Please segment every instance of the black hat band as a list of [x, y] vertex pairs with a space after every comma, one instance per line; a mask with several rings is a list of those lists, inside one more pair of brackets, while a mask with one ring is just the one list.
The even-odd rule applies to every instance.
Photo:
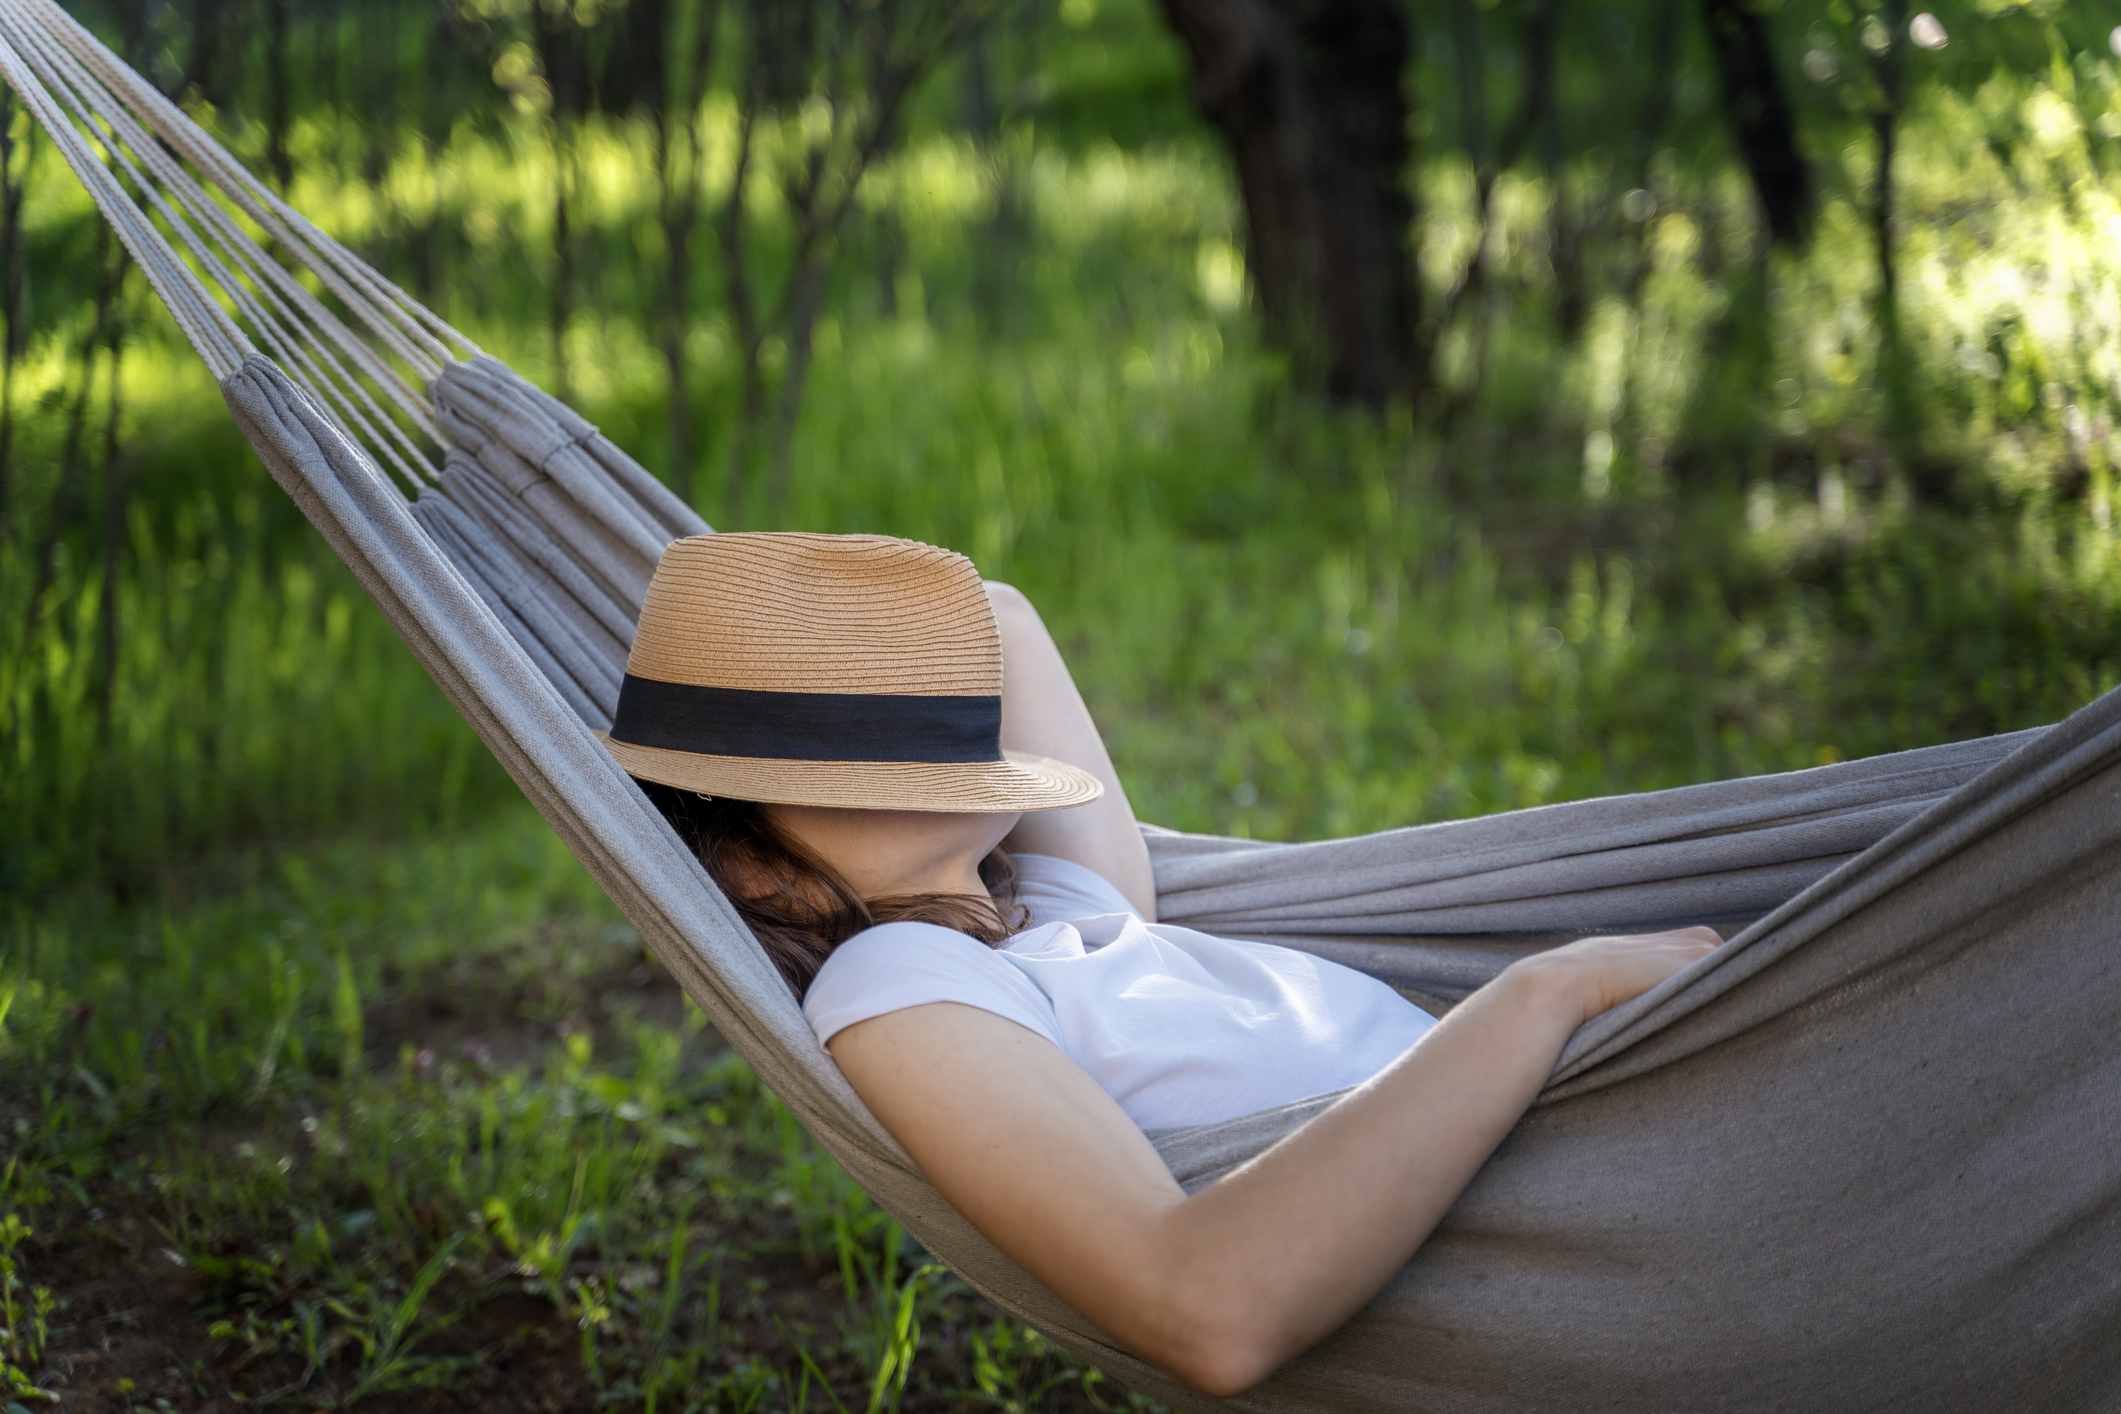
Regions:
[[812, 693], [715, 687], [673, 683], [625, 675], [610, 736], [620, 743], [706, 755], [784, 760], [957, 764], [1000, 762], [1000, 696], [948, 696]]

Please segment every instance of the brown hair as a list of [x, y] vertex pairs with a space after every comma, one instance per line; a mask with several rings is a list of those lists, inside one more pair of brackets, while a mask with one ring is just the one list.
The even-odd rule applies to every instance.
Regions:
[[[1016, 899], [1016, 867], [1007, 852], [997, 847], [981, 862], [979, 872], [990, 898], [936, 892], [863, 899], [836, 871], [775, 825], [758, 803], [721, 797], [709, 798], [684, 789], [637, 779], [637, 784], [675, 829], [756, 936], [799, 1000], [831, 952], [858, 932], [884, 922], [915, 921], [941, 925], [995, 946], [1028, 925], [1029, 913]], [[763, 877], [779, 881], [773, 893], [747, 898], [744, 886]]]

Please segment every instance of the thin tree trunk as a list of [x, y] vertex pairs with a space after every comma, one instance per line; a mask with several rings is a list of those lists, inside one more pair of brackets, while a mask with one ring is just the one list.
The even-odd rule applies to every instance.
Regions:
[[[441, 76], [446, 62], [446, 12], [433, 13], [425, 24], [419, 23], [421, 11], [400, 9], [395, 12], [404, 17], [392, 26], [399, 39], [394, 73], [404, 73], [403, 51], [411, 48], [413, 72], [425, 67], [435, 72], [434, 81], [421, 85], [419, 95], [409, 103], [407, 128], [429, 159], [447, 144], [454, 95]], [[429, 202], [414, 240], [410, 281], [419, 303], [446, 314], [442, 292], [448, 289], [449, 245], [455, 223], [445, 217], [443, 203]]]
[[663, 308], [654, 321], [666, 368], [666, 435], [670, 486], [687, 505], [695, 504], [697, 469], [687, 338], [692, 305], [692, 238], [700, 216], [704, 144], [701, 109], [712, 70], [719, 19], [719, 4], [690, 7], [690, 32], [685, 31], [686, 14], [659, 0], [636, 0], [628, 14], [633, 27], [627, 34], [638, 55], [629, 66], [643, 86], [635, 107], [647, 106], [653, 127], [660, 224], [664, 240]]
[[1883, 24], [1883, 45], [1865, 45], [1880, 98], [1873, 112], [1875, 151], [1871, 212], [1878, 281], [1875, 309], [1879, 340], [1879, 380], [1886, 407], [1887, 434], [1904, 465], [1909, 459], [1918, 433], [1918, 414], [1913, 405], [1911, 375], [1899, 317], [1895, 231], [1897, 122], [1902, 104], [1904, 71], [1904, 38], [1907, 22], [1905, 0], [1884, 0], [1877, 22]]
[[[1648, 191], [1654, 182], [1653, 161], [1670, 119], [1681, 24], [1680, 0], [1663, 0], [1652, 46], [1652, 61], [1648, 69], [1650, 80], [1638, 128], [1634, 158], [1633, 188]], [[1638, 304], [1650, 267], [1646, 236], [1648, 221], [1634, 223], [1632, 234], [1633, 260], [1626, 277], [1624, 302], [1633, 307]]]
[[773, 527], [785, 524], [791, 482], [793, 437], [812, 359], [814, 325], [821, 305], [828, 263], [814, 255], [795, 276], [786, 367], [776, 403], [770, 448], [769, 514]]
[[[1028, 294], [1028, 272], [1035, 267], [1039, 235], [1029, 171], [1030, 150], [1022, 144], [1007, 140], [997, 147], [995, 169], [997, 186], [995, 212], [991, 227], [994, 248], [1006, 257], [1000, 289], [1005, 327], [1012, 327], [1025, 313]], [[1014, 12], [1016, 23], [1001, 30], [1005, 36], [1013, 29], [1014, 64], [1007, 72], [1017, 75], [1038, 73], [1039, 12], [1036, 6], [1018, 5]], [[1021, 83], [1009, 87], [998, 117], [997, 137], [1007, 137], [1003, 130], [1011, 118], [1022, 115]]]
[[689, 213], [681, 211], [682, 202], [672, 168], [675, 159], [671, 115], [665, 106], [658, 105], [653, 118], [665, 265], [665, 306], [658, 321], [667, 379], [666, 439], [670, 484], [680, 499], [691, 505], [693, 494], [689, 381], [685, 345], [685, 313], [689, 306]]
[[71, 408], [48, 511], [48, 518], [36, 552], [29, 595], [26, 601], [19, 653], [26, 656], [35, 645], [43, 601], [55, 575], [57, 549], [82, 497], [84, 443], [98, 349], [116, 346], [117, 338], [111, 327], [113, 305], [125, 258], [122, 251], [113, 252], [109, 226], [97, 223], [97, 255], [101, 274], [95, 299], [93, 322], [81, 351], [82, 384]]
[[1562, 0], [1539, 0], [1527, 13], [1528, 92], [1525, 103], [1525, 122], [1537, 146], [1539, 162], [1549, 186], [1548, 254], [1555, 284], [1556, 319], [1564, 338], [1572, 342], [1581, 331], [1589, 307], [1581, 263], [1582, 203], [1572, 199], [1564, 169], [1563, 132], [1558, 65]]
[[[1681, 0], [1663, 0], [1658, 7], [1650, 46], [1649, 83], [1645, 92], [1634, 147], [1630, 189], [1650, 190], [1654, 181], [1653, 164], [1655, 153], [1669, 121], [1682, 19]], [[1623, 244], [1628, 253], [1621, 282], [1623, 304], [1638, 311], [1651, 264], [1647, 235], [1650, 221], [1633, 222]], [[1632, 402], [1634, 368], [1632, 362], [1623, 367], [1621, 397]], [[1587, 210], [1582, 223], [1587, 228], [1591, 218]]]
[[764, 407], [763, 371], [760, 362], [763, 334], [752, 290], [743, 207], [753, 147], [761, 84], [755, 81], [741, 117], [738, 148], [729, 196], [725, 207], [721, 247], [724, 269], [725, 296], [734, 318], [741, 361], [739, 403], [732, 432], [724, 490], [725, 528], [741, 528], [754, 438]]
[[278, 190], [284, 196], [288, 194], [293, 180], [292, 162], [287, 143], [292, 103], [289, 49], [289, 12], [294, 0], [265, 0], [267, 15], [267, 161]]
[[782, 523], [788, 502], [793, 437], [813, 352], [812, 336], [839, 235], [852, 211], [864, 174], [887, 143], [900, 106], [910, 89], [910, 76], [873, 73], [869, 85], [876, 109], [870, 133], [856, 145], [836, 198], [827, 201], [825, 187], [829, 154], [825, 147], [814, 149], [803, 179], [787, 193], [789, 208], [797, 216], [798, 235], [794, 250], [795, 270], [778, 300], [773, 323], [787, 327], [787, 359], [768, 437], [768, 477], [769, 513], [775, 525]]
[[1634, 141], [1634, 188], [1648, 189], [1653, 179], [1652, 165], [1656, 151], [1666, 135], [1670, 117], [1681, 30], [1681, 0], [1662, 0], [1657, 11], [1641, 115]]
[[[688, 110], [682, 117], [688, 137], [680, 160], [673, 137], [673, 115], [659, 107], [655, 120], [666, 269], [665, 306], [659, 323], [667, 376], [667, 436], [671, 486], [681, 500], [693, 505], [696, 492], [690, 381], [686, 345], [691, 297], [691, 235], [697, 217], [699, 196], [697, 114]], [[681, 159], [684, 164], [683, 176], [672, 169]]]
[[902, 272], [905, 238], [902, 224], [893, 208], [885, 207], [873, 212], [871, 229], [874, 245], [873, 261], [878, 283], [879, 312], [886, 320], [896, 320], [900, 314], [898, 283]]
[[1773, 51], [1765, 19], [1751, 0], [1703, 0], [1704, 16], [1721, 81], [1727, 115], [1773, 241], [1800, 246], [1808, 235], [1812, 209], [1810, 171], [1797, 145], [1791, 108], [1773, 62]]
[[1015, 256], [1016, 216], [1013, 172], [998, 140], [1001, 126], [994, 95], [990, 52], [986, 35], [967, 46], [962, 97], [962, 125], [981, 158], [994, 192], [994, 208], [982, 234], [973, 243], [973, 303], [976, 329], [984, 336], [1002, 328], [1011, 295], [1011, 269]]
[[178, 85], [179, 90], [195, 87], [208, 102], [221, 107], [228, 96], [221, 91], [219, 58], [222, 12], [225, 0], [197, 0], [191, 8], [190, 43], [184, 74]]
[[97, 729], [99, 743], [108, 747], [111, 735], [121, 640], [119, 584], [124, 535], [126, 476], [119, 445], [123, 340], [121, 329], [114, 327], [110, 339], [110, 388], [101, 455], [103, 466], [101, 577], [98, 617]]
[[[1659, 12], [1651, 48], [1650, 76], [1636, 137], [1631, 188], [1649, 192], [1654, 182], [1653, 160], [1669, 121], [1681, 27], [1680, 0], [1664, 0]], [[1652, 224], [1648, 218], [1632, 222], [1624, 243], [1629, 255], [1621, 284], [1623, 304], [1638, 311], [1652, 263], [1648, 237]], [[1709, 337], [1720, 342], [1729, 340], [1732, 331], [1727, 326], [1737, 305], [1727, 302], [1722, 324]], [[1632, 368], [1624, 369], [1622, 397], [1632, 398]]]
[[569, 191], [573, 161], [573, 143], [570, 121], [557, 112], [553, 119], [554, 184], [553, 189], [554, 245], [550, 319], [554, 358], [556, 395], [564, 402], [571, 401], [571, 383], [566, 338], [572, 312], [573, 268], [569, 216]]
[[1469, 385], [1455, 394], [1445, 407], [1444, 422], [1452, 421], [1475, 401], [1483, 378], [1494, 310], [1493, 300], [1486, 298], [1493, 236], [1493, 188], [1501, 173], [1515, 166], [1536, 134], [1542, 141], [1541, 159], [1556, 186], [1549, 230], [1558, 229], [1559, 186], [1558, 131], [1555, 125], [1555, 40], [1561, 0], [1530, 0], [1525, 17], [1526, 81], [1519, 107], [1499, 141], [1490, 149], [1487, 138], [1486, 42], [1479, 14], [1468, 0], [1459, 0], [1454, 9], [1465, 144], [1475, 166], [1476, 243], [1464, 270], [1444, 299], [1439, 321], [1446, 326], [1467, 301], [1477, 301], [1467, 341], [1472, 372]]
[[1488, 129], [1489, 107], [1485, 26], [1472, 0], [1454, 0], [1451, 9], [1453, 53], [1458, 72], [1459, 144], [1473, 169], [1475, 241], [1463, 267], [1444, 294], [1435, 317], [1439, 328], [1450, 326], [1466, 299], [1475, 297], [1485, 284], [1491, 224], [1490, 197], [1498, 164], [1490, 148]]
[[1886, 0], [1883, 8], [1885, 44], [1870, 57], [1881, 97], [1872, 114], [1876, 157], [1872, 193], [1872, 220], [1875, 251], [1879, 275], [1879, 305], [1881, 313], [1897, 311], [1897, 281], [1892, 234], [1894, 218], [1894, 167], [1903, 64], [1899, 32], [1904, 23], [1904, 0]]
[[563, 401], [571, 401], [571, 382], [566, 340], [572, 313], [575, 277], [570, 226], [570, 191], [575, 173], [575, 122], [584, 109], [586, 77], [579, 72], [576, 30], [571, 6], [537, 6], [539, 53], [550, 97], [551, 144], [553, 165], [553, 258], [549, 313], [554, 362], [555, 394]]
[[15, 101], [11, 90], [0, 89], [0, 321], [4, 321], [4, 332], [0, 332], [0, 538], [6, 535], [12, 523], [14, 403], [13, 386], [16, 367], [24, 347], [23, 310], [23, 268], [20, 233], [20, 213], [35, 130], [31, 125], [18, 177], [12, 132]]
[[[867, 170], [894, 139], [901, 107], [921, 74], [977, 31], [980, 6], [939, 7], [904, 18], [887, 18], [877, 6], [846, 7], [847, 24], [818, 51], [819, 35], [784, 23], [793, 11], [756, 0], [745, 11], [750, 28], [752, 75], [741, 109], [735, 172], [724, 211], [722, 249], [725, 292], [741, 346], [741, 385], [725, 485], [726, 524], [740, 526], [763, 436], [768, 514], [778, 519], [787, 511], [793, 433], [813, 353], [812, 337], [824, 288]], [[829, 130], [806, 141], [808, 155], [799, 167], [780, 166], [781, 194], [795, 234], [786, 259], [790, 273], [766, 310], [752, 269], [744, 213], [757, 121], [772, 103], [800, 96], [822, 73], [826, 87], [812, 90], [829, 100]], [[770, 332], [786, 338], [786, 359], [771, 410], [763, 358]], [[877, 19], [849, 20], [862, 10], [879, 10]], [[868, 97], [865, 105], [851, 100], [855, 86]]]
[[[1489, 148], [1488, 119], [1487, 60], [1485, 30], [1480, 11], [1470, 0], [1454, 0], [1451, 9], [1453, 51], [1458, 73], [1459, 143], [1477, 174], [1491, 174], [1494, 165]], [[1481, 200], [1484, 205], [1485, 186], [1482, 182]]]
[[1195, 106], [1222, 134], [1234, 158], [1247, 220], [1248, 257], [1269, 339], [1290, 351], [1300, 381], [1336, 400], [1380, 405], [1413, 391], [1427, 364], [1415, 340], [1418, 295], [1409, 243], [1416, 212], [1406, 177], [1412, 155], [1404, 77], [1412, 51], [1412, 35], [1396, 0], [1162, 0], [1166, 17], [1193, 56]]

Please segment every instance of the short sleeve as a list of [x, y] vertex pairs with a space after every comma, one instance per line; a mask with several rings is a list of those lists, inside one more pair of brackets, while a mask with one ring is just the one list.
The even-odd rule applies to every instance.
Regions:
[[1009, 1019], [1060, 1046], [1060, 1031], [1051, 1001], [1024, 973], [983, 944], [961, 933], [934, 924], [896, 921], [868, 929], [836, 948], [813, 979], [802, 1008], [821, 1045], [848, 1026], [895, 1011], [936, 1002], [951, 1002], [971, 1006]]
[[1013, 856], [1018, 872], [1018, 899], [1031, 911], [1033, 927], [1116, 913], [1140, 917], [1133, 904], [1109, 880], [1083, 865], [1058, 857], [1026, 853]]

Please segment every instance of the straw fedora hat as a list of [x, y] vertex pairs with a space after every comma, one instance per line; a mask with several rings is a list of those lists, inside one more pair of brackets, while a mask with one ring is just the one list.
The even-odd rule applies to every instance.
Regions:
[[972, 562], [945, 549], [887, 536], [728, 532], [680, 539], [666, 548], [647, 592], [611, 730], [598, 735], [625, 770], [637, 777], [710, 795], [773, 803], [943, 811], [1032, 811], [1084, 804], [1103, 793], [1097, 778], [1071, 765], [1000, 749], [1002, 653], [993, 611]]

